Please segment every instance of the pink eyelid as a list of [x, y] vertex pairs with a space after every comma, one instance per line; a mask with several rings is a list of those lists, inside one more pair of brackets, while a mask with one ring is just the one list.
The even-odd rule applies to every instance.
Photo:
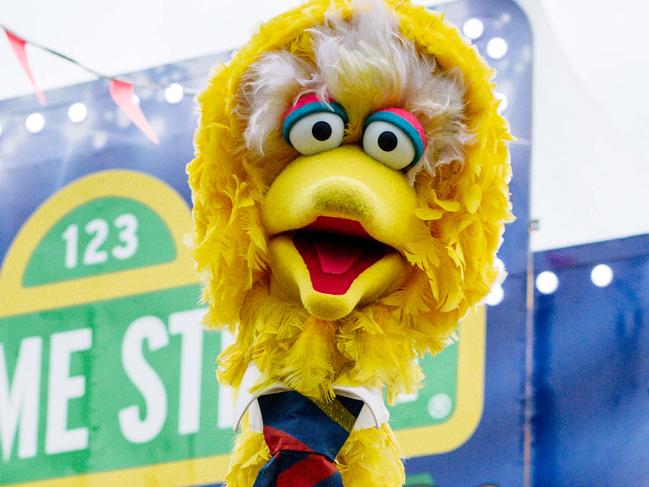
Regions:
[[[285, 120], [291, 113], [305, 105], [316, 102], [319, 103], [322, 101], [314, 94], [307, 94], [302, 96], [288, 109], [284, 115], [283, 120]], [[334, 100], [328, 97], [324, 101], [328, 103], [330, 102], [334, 102]]]
[[425, 149], [427, 145], [426, 135], [424, 129], [422, 125], [416, 117], [410, 112], [406, 110], [399, 108], [387, 108], [378, 111], [381, 112], [389, 112], [406, 120], [416, 131], [420, 136]]

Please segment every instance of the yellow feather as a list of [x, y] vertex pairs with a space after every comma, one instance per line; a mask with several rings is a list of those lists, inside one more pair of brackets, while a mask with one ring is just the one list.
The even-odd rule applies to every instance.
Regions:
[[360, 430], [354, 430], [340, 452], [337, 458], [337, 467], [343, 477], [343, 484], [347, 487], [401, 487], [405, 482], [405, 475], [398, 448], [393, 434], [388, 425], [384, 424], [381, 428], [372, 428]]
[[333, 391], [334, 369], [333, 364], [336, 351], [334, 338], [335, 328], [333, 323], [309, 317], [304, 324], [304, 328], [287, 352], [282, 367], [278, 367], [272, 373], [271, 377], [281, 380], [288, 386], [309, 397], [328, 400], [335, 396]]
[[248, 430], [239, 434], [236, 439], [233, 452], [230, 458], [229, 470], [226, 476], [226, 485], [229, 487], [251, 487], [254, 483], [258, 473], [261, 468], [270, 458], [270, 453], [262, 434]]

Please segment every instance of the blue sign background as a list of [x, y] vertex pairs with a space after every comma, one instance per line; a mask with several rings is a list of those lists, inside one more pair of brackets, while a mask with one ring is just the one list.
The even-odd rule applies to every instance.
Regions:
[[[649, 486], [649, 235], [540, 253], [535, 256], [536, 272], [553, 271], [560, 281], [556, 292], [550, 295], [536, 294], [535, 322], [536, 326], [535, 410], [535, 485], [578, 486]], [[591, 283], [591, 269], [598, 264], [606, 264], [613, 270], [614, 278], [609, 287], [600, 288]]]
[[[497, 70], [497, 89], [507, 97], [508, 107], [504, 112], [518, 141], [510, 145], [514, 177], [511, 184], [512, 198], [517, 221], [508, 227], [500, 256], [511, 275], [504, 284], [505, 297], [502, 303], [490, 309], [488, 315], [485, 404], [482, 419], [475, 433], [464, 446], [447, 454], [408, 459], [406, 465], [409, 474], [425, 474], [441, 486], [476, 486], [490, 483], [515, 487], [523, 485], [523, 427], [527, 252], [528, 246], [532, 44], [529, 25], [524, 14], [516, 4], [508, 0], [467, 0], [447, 4], [443, 8], [450, 20], [460, 26], [471, 17], [481, 18], [485, 26], [484, 35], [474, 43], [484, 56], [487, 40], [497, 36], [506, 39], [510, 48], [505, 58], [491, 62]], [[162, 141], [158, 146], [152, 144], [126, 120], [109, 96], [107, 81], [97, 81], [49, 92], [47, 109], [41, 110], [31, 96], [0, 102], [0, 124], [3, 128], [0, 144], [0, 223], [0, 261], [19, 229], [33, 211], [59, 189], [82, 176], [105, 169], [131, 169], [149, 173], [168, 183], [190, 203], [190, 197], [185, 174], [185, 164], [193, 157], [192, 136], [197, 120], [192, 98], [186, 97], [178, 104], [165, 103], [162, 92], [138, 89], [141, 107]], [[135, 81], [154, 81], [162, 85], [177, 82], [190, 89], [203, 86], [211, 67], [229, 56], [222, 54], [150, 69], [129, 75]], [[46, 119], [46, 127], [39, 134], [29, 134], [24, 125], [25, 116], [34, 111], [41, 111]], [[67, 107], [78, 100], [88, 105], [88, 118], [81, 124], [74, 124], [67, 119]]]

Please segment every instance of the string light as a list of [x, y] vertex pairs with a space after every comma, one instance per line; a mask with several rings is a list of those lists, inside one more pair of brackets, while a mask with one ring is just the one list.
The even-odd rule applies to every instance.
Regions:
[[[34, 47], [64, 60], [79, 67], [97, 78], [109, 80], [119, 80], [127, 82], [138, 88], [145, 88], [161, 90], [165, 90], [168, 86], [151, 82], [134, 82], [123, 77], [109, 76], [94, 69], [59, 51], [39, 43], [33, 41], [15, 33], [15, 31], [9, 29], [0, 23], [0, 29], [10, 32], [24, 42]], [[196, 96], [198, 91], [184, 88], [183, 91], [183, 95]]]
[[45, 125], [45, 118], [41, 113], [35, 112], [32, 113], [26, 118], [25, 123], [26, 128], [30, 133], [35, 134], [41, 132]]
[[599, 264], [592, 269], [591, 274], [591, 280], [595, 286], [602, 288], [609, 286], [613, 280], [614, 276], [613, 269], [612, 271], [611, 267], [605, 264]]
[[180, 102], [184, 96], [184, 89], [180, 84], [176, 83], [172, 83], [165, 89], [164, 93], [166, 101], [171, 104], [175, 104]]
[[68, 110], [68, 117], [71, 122], [76, 123], [81, 123], [86, 119], [87, 115], [87, 108], [85, 104], [80, 102], [76, 102], [71, 105]]
[[559, 285], [559, 281], [558, 276], [554, 273], [550, 271], [543, 271], [537, 276], [536, 281], [536, 287], [539, 292], [543, 294], [548, 295], [553, 294], [557, 289]]
[[490, 292], [487, 296], [485, 300], [486, 304], [493, 307], [499, 305], [503, 301], [505, 294], [503, 287], [501, 285], [497, 285], [492, 288]]
[[502, 38], [498, 37], [494, 37], [488, 41], [486, 48], [487, 53], [489, 57], [495, 60], [502, 59], [507, 53], [508, 49], [508, 45], [506, 41]]
[[104, 148], [108, 140], [108, 135], [104, 132], [96, 132], [92, 139], [92, 145], [96, 150], [100, 150]]
[[464, 23], [463, 28], [463, 32], [466, 37], [472, 40], [477, 40], [483, 35], [484, 31], [484, 26], [483, 22], [479, 19], [475, 18], [471, 18]]

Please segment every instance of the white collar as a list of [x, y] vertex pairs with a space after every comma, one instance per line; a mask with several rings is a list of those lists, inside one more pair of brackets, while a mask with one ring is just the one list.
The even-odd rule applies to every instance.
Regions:
[[[362, 429], [372, 427], [378, 427], [389, 421], [389, 413], [384, 403], [382, 387], [375, 388], [344, 386], [334, 386], [334, 392], [340, 395], [360, 400], [365, 403], [355, 425], [355, 429]], [[242, 379], [235, 403], [234, 430], [239, 430], [244, 414], [248, 410], [256, 416], [260, 416], [258, 407], [251, 407], [258, 397], [265, 395], [283, 391], [290, 390], [287, 386], [281, 383], [276, 383], [251, 394], [250, 389], [260, 381], [261, 373], [254, 363], [251, 361]], [[261, 423], [260, 418], [251, 418], [253, 425], [253, 430], [259, 431]]]

